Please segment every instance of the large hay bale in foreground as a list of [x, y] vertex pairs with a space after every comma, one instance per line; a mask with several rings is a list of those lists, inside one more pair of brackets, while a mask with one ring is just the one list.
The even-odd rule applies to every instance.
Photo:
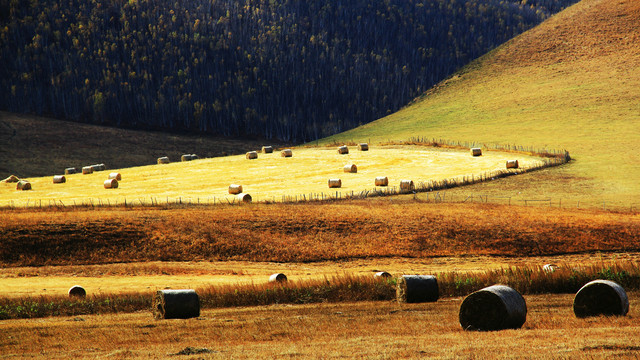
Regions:
[[439, 296], [439, 290], [436, 277], [432, 275], [403, 275], [398, 279], [396, 293], [398, 302], [414, 303], [429, 302], [434, 302], [438, 300]]
[[513, 168], [516, 169], [520, 166], [519, 165], [518, 160], [507, 160], [506, 164], [506, 168], [509, 169]]
[[389, 181], [387, 180], [389, 179], [385, 176], [383, 177], [376, 177], [375, 180], [375, 186], [388, 186]]
[[113, 189], [118, 188], [118, 181], [115, 179], [109, 179], [104, 181], [104, 188], [107, 189]]
[[165, 156], [166, 157], [161, 157], [157, 159], [157, 164], [168, 164], [170, 163], [170, 159], [169, 158]]
[[349, 152], [348, 147], [345, 145], [338, 147], [337, 150], [339, 154], [348, 154]]
[[71, 168], [66, 168], [65, 171], [65, 175], [74, 174], [78, 173], [77, 172], [77, 169], [74, 167], [69, 167]]
[[30, 190], [32, 189], [31, 184], [29, 181], [25, 180], [20, 180], [17, 182], [16, 189], [17, 190]]
[[91, 166], [84, 166], [86, 167], [82, 167], [82, 174], [92, 174], [94, 170], [95, 169]]
[[251, 151], [246, 153], [246, 159], [257, 159], [258, 157], [258, 155], [256, 151]]
[[518, 329], [525, 323], [527, 311], [526, 302], [520, 293], [510, 287], [503, 285], [494, 285], [482, 289], [471, 294], [466, 297], [461, 305], [459, 315], [459, 320], [463, 330], [490, 331], [508, 329]]
[[482, 154], [482, 149], [480, 148], [471, 148], [471, 155], [475, 157], [477, 156], [481, 156]]
[[292, 157], [292, 150], [290, 149], [285, 149], [281, 151], [281, 157]]
[[242, 193], [243, 192], [243, 188], [242, 185], [235, 184], [231, 184], [228, 190], [229, 194], [233, 194], [233, 195]]
[[20, 180], [17, 176], [13, 175], [11, 175], [8, 177], [1, 181], [7, 183], [16, 183], [20, 181]]
[[236, 195], [239, 202], [249, 203], [252, 202], [252, 198], [250, 194], [244, 193], [240, 193]]
[[109, 174], [108, 179], [116, 179], [117, 181], [121, 181], [121, 174], [118, 172], [113, 172]]
[[271, 146], [263, 146], [262, 149], [262, 153], [273, 153], [273, 147]]
[[357, 173], [357, 166], [354, 164], [346, 164], [343, 169], [345, 173]]
[[366, 143], [362, 143], [358, 144], [358, 149], [361, 151], [368, 151], [369, 149], [369, 145]]
[[200, 316], [200, 303], [199, 298], [195, 290], [189, 289], [183, 289], [179, 290], [158, 290], [153, 300], [153, 311], [155, 319], [186, 319]]
[[68, 293], [69, 297], [74, 298], [85, 298], [86, 296], [86, 291], [82, 286], [78, 285], [73, 285], [68, 291]]
[[66, 177], [63, 175], [57, 175], [53, 177], [53, 183], [56, 184], [66, 183]]
[[329, 188], [341, 188], [342, 182], [341, 184], [341, 179], [330, 179], [329, 178], [328, 183]]
[[573, 307], [574, 313], [579, 318], [602, 315], [616, 315], [623, 316], [627, 314], [629, 309], [629, 301], [625, 291], [618, 283], [608, 280], [594, 280], [583, 286], [577, 293], [574, 299]]
[[269, 282], [273, 283], [275, 282], [279, 283], [281, 282], [285, 282], [288, 280], [286, 275], [282, 273], [274, 273], [276, 274], [272, 274], [269, 278]]
[[415, 186], [413, 181], [411, 180], [401, 180], [400, 185], [400, 192], [405, 193], [412, 192], [415, 190]]

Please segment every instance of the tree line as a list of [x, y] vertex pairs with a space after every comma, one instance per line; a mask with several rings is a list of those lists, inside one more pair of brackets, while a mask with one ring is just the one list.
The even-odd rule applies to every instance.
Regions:
[[253, 136], [297, 142], [309, 141], [358, 126], [393, 112], [473, 59], [538, 23], [577, 0], [229, 0], [0, 0], [0, 109], [91, 123], [130, 128], [198, 132], [231, 136]]

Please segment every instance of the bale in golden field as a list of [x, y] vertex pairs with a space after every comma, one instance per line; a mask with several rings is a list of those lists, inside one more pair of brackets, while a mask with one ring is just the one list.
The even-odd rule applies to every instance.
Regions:
[[580, 318], [603, 315], [610, 316], [612, 315], [623, 316], [627, 314], [629, 309], [629, 302], [628, 297], [624, 289], [618, 283], [608, 280], [594, 280], [583, 286], [576, 294], [574, 299], [573, 308], [575, 316]]
[[94, 170], [92, 166], [86, 166], [82, 168], [82, 174], [92, 174]]
[[459, 322], [464, 330], [491, 331], [509, 329], [517, 329], [522, 327], [526, 320], [527, 309], [526, 302], [522, 295], [512, 288], [504, 285], [494, 285], [482, 289], [467, 296], [461, 304], [459, 315]]
[[192, 155], [190, 154], [184, 154], [182, 155], [181, 156], [181, 161], [183, 162], [187, 161], [191, 161], [192, 159]]
[[290, 149], [285, 149], [281, 151], [281, 157], [292, 157], [292, 150]]
[[519, 165], [518, 160], [507, 160], [506, 164], [506, 168], [509, 169], [514, 168], [514, 169], [519, 167]]
[[199, 298], [195, 290], [189, 289], [183, 289], [179, 290], [159, 290], [154, 297], [153, 302], [153, 310], [154, 318], [158, 320], [163, 319], [186, 319], [200, 316], [200, 303]]
[[408, 303], [435, 302], [439, 297], [439, 290], [436, 277], [432, 275], [403, 275], [398, 279], [396, 291], [397, 302]]
[[231, 184], [228, 190], [229, 194], [239, 194], [243, 192], [243, 188], [242, 185], [235, 184]]
[[57, 175], [53, 177], [53, 183], [55, 184], [66, 183], [66, 177], [63, 175]]
[[354, 164], [346, 164], [343, 169], [345, 173], [357, 173], [357, 166]]
[[121, 181], [121, 174], [118, 172], [113, 172], [109, 174], [108, 179], [116, 179], [117, 181]]
[[342, 184], [341, 181], [341, 179], [330, 179], [329, 178], [328, 183], [329, 188], [340, 188]]
[[65, 171], [65, 175], [74, 174], [78, 173], [77, 172], [77, 169], [74, 167], [69, 167], [71, 168], [66, 168]]
[[104, 171], [106, 169], [106, 165], [104, 164], [93, 164], [95, 165], [91, 165], [91, 167], [93, 170], [94, 171]]
[[339, 154], [348, 154], [349, 152], [348, 147], [345, 145], [338, 147], [337, 150]]
[[414, 182], [411, 180], [401, 180], [400, 185], [400, 192], [404, 193], [411, 192], [415, 190]]
[[272, 274], [269, 278], [269, 282], [274, 283], [286, 282], [288, 280], [286, 275], [282, 273], [274, 273], [276, 274]]
[[244, 193], [238, 193], [237, 196], [239, 202], [250, 203], [252, 202], [252, 198], [250, 194]]
[[169, 158], [165, 156], [166, 157], [161, 157], [157, 159], [157, 164], [168, 164], [170, 163], [170, 159]]
[[68, 294], [70, 298], [85, 298], [86, 296], [86, 291], [82, 286], [78, 285], [74, 285], [68, 290]]
[[258, 157], [258, 155], [256, 151], [251, 151], [246, 153], [246, 159], [257, 159]]
[[273, 153], [273, 147], [271, 146], [263, 146], [262, 148], [262, 152], [266, 154], [267, 153]]
[[481, 156], [482, 154], [482, 149], [480, 148], [471, 148], [471, 155], [475, 157], [477, 156]]
[[385, 176], [381, 177], [376, 177], [375, 180], [375, 186], [388, 186], [388, 178]]
[[8, 177], [1, 181], [7, 183], [16, 183], [20, 181], [20, 180], [17, 176], [13, 175], [11, 175]]
[[19, 190], [30, 190], [32, 189], [31, 184], [29, 181], [23, 180], [19, 180], [17, 183], [16, 189]]
[[552, 273], [559, 269], [559, 266], [554, 264], [545, 264], [542, 268], [542, 270], [546, 273]]
[[191, 160], [195, 160], [199, 159], [199, 156], [195, 154], [190, 154]]
[[368, 151], [369, 149], [369, 145], [366, 143], [362, 143], [358, 144], [358, 149], [361, 151]]
[[118, 181], [115, 179], [109, 179], [104, 181], [104, 188], [107, 189], [113, 189], [118, 188]]
[[379, 271], [374, 274], [374, 278], [390, 278], [392, 275], [389, 273], [385, 271]]

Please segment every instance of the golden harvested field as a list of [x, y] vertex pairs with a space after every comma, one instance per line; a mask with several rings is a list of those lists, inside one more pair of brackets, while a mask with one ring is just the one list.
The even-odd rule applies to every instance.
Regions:
[[572, 313], [573, 295], [525, 295], [527, 303], [527, 320], [522, 329], [491, 332], [465, 332], [457, 320], [462, 297], [444, 298], [435, 303], [413, 304], [399, 304], [395, 302], [369, 302], [334, 304], [292, 305], [276, 305], [244, 308], [204, 310], [199, 318], [184, 320], [154, 320], [150, 311], [131, 314], [93, 315], [26, 320], [9, 320], [0, 322], [0, 349], [5, 357], [48, 359], [88, 358], [127, 359], [136, 358], [182, 358], [217, 359], [297, 358], [314, 359], [358, 358], [375, 359], [422, 358], [453, 358], [491, 359], [496, 358], [545, 359], [637, 358], [640, 308], [639, 292], [630, 292], [630, 315], [623, 317], [601, 317], [578, 319]]
[[[390, 188], [399, 186], [400, 179], [412, 179], [417, 186], [421, 182], [476, 176], [504, 170], [506, 161], [510, 159], [518, 159], [520, 167], [526, 168], [542, 164], [542, 159], [530, 155], [485, 150], [482, 156], [472, 157], [468, 150], [439, 149], [420, 146], [397, 146], [373, 147], [368, 151], [359, 151], [352, 145], [348, 154], [338, 154], [336, 148], [293, 148], [293, 157], [287, 158], [281, 156], [279, 151], [269, 154], [259, 154], [257, 159], [249, 160], [243, 155], [202, 159], [190, 161], [165, 164], [101, 171], [85, 175], [81, 174], [67, 175], [64, 184], [53, 184], [52, 176], [28, 179], [32, 185], [32, 191], [16, 191], [16, 185], [11, 183], [0, 183], [0, 206], [26, 207], [31, 206], [98, 204], [144, 204], [175, 202], [210, 204], [237, 201], [235, 196], [228, 193], [229, 184], [241, 184], [244, 192], [250, 194], [254, 201], [282, 201], [284, 196], [302, 199], [330, 197], [351, 195], [375, 188], [375, 177], [388, 176]], [[103, 183], [111, 172], [120, 172], [122, 177], [117, 189], [105, 189]], [[331, 178], [342, 179], [342, 188], [329, 189], [327, 182]], [[356, 164], [358, 173], [345, 173], [342, 168], [348, 164]]]

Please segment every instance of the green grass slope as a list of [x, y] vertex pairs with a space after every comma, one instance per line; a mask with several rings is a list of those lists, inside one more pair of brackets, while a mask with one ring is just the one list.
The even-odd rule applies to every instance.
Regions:
[[414, 136], [486, 143], [515, 144], [568, 150], [576, 161], [559, 169], [552, 169], [524, 176], [476, 186], [471, 189], [491, 194], [504, 192], [530, 198], [548, 197], [597, 204], [605, 203], [626, 206], [640, 203], [640, 152], [635, 148], [640, 142], [640, 102], [638, 96], [640, 78], [640, 2], [633, 0], [583, 0], [469, 65], [453, 77], [435, 87], [414, 103], [399, 112], [356, 129], [328, 138], [325, 142], [406, 140]]

